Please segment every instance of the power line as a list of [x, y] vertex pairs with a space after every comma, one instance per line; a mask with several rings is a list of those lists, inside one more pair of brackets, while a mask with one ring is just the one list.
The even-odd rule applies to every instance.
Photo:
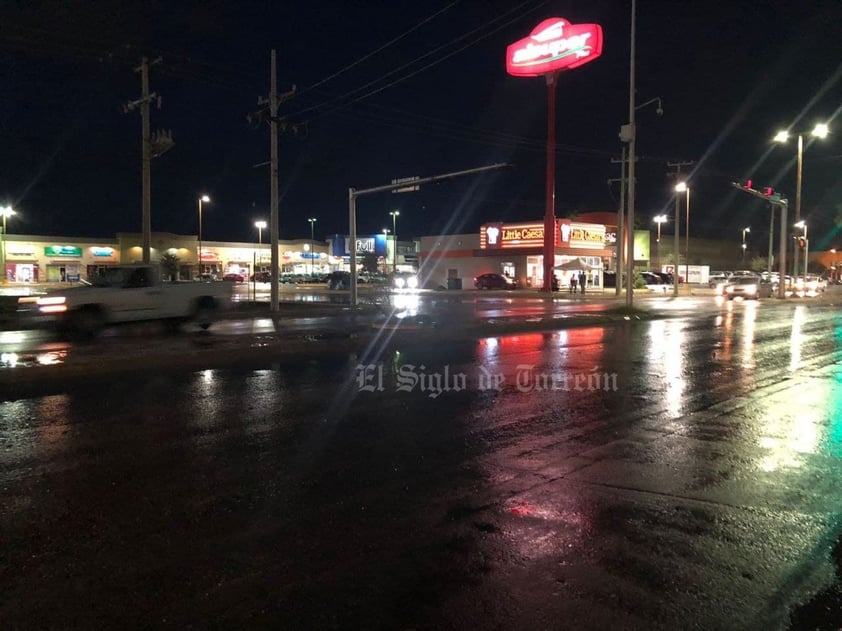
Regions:
[[434, 13], [412, 27], [400, 35], [390, 40], [376, 49], [321, 80], [310, 86], [305, 87], [299, 94], [303, 94], [312, 90], [344, 73], [374, 56], [385, 49], [401, 40], [424, 25], [431, 21], [457, 4], [460, 0], [456, 0], [445, 7]]
[[[493, 18], [479, 27], [455, 38], [450, 41], [435, 48], [409, 62], [398, 67], [365, 84], [322, 103], [299, 110], [292, 115], [299, 116], [304, 113], [324, 107], [329, 107], [370, 87], [471, 36], [530, 4], [535, 4], [525, 12], [533, 11], [545, 3], [545, 0], [536, 1], [532, 0], [526, 1], [500, 15]], [[351, 103], [361, 100], [408, 79], [417, 74], [438, 64], [464, 49], [469, 47], [482, 40], [522, 17], [519, 15], [486, 34], [458, 49], [430, 63], [416, 71], [398, 78], [386, 85], [354, 98], [350, 102], [333, 107], [329, 110], [320, 114], [322, 116], [341, 107], [345, 107]]]

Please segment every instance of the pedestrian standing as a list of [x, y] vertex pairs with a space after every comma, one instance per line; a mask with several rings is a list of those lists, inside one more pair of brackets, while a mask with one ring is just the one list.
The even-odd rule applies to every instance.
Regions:
[[569, 293], [576, 293], [577, 287], [577, 279], [575, 271], [571, 272], [569, 282]]
[[584, 270], [580, 270], [579, 275], [579, 284], [581, 289], [581, 293], [585, 295], [587, 280], [586, 275]]

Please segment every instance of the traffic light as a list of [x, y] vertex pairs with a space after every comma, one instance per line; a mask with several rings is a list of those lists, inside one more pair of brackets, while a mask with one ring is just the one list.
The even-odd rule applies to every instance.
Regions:
[[798, 242], [799, 248], [801, 249], [805, 249], [806, 245], [806, 239], [803, 237], [799, 237]]

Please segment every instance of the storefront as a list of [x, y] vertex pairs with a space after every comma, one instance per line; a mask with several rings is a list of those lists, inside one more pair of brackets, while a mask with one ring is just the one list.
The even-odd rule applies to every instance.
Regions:
[[[461, 286], [470, 286], [475, 276], [490, 272], [502, 274], [518, 279], [521, 287], [541, 287], [543, 283], [543, 249], [544, 227], [542, 222], [517, 223], [492, 222], [482, 225], [478, 235], [458, 235], [427, 237], [421, 238], [421, 251], [422, 281], [428, 286], [451, 286], [452, 279], [462, 279]], [[611, 267], [613, 248], [604, 224], [594, 224], [558, 218], [555, 223], [553, 239], [555, 246], [554, 262], [559, 280], [564, 284], [572, 270], [562, 269], [569, 265], [585, 272], [589, 287], [602, 287], [602, 271]]]
[[76, 282], [81, 279], [82, 265], [81, 261], [83, 253], [82, 247], [71, 245], [52, 245], [44, 247], [44, 254], [47, 259], [46, 272], [46, 282]]
[[223, 268], [223, 262], [218, 249], [212, 248], [202, 247], [198, 259], [200, 263], [198, 267], [198, 276], [201, 277], [209, 276], [210, 278], [219, 279], [224, 275]]
[[40, 266], [37, 256], [36, 246], [31, 244], [24, 244], [11, 242], [5, 245], [5, 277], [7, 282], [16, 283], [26, 283], [39, 282]]

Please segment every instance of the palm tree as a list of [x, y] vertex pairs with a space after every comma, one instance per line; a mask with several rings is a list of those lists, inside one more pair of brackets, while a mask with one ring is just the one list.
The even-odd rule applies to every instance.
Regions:
[[177, 280], [179, 268], [179, 258], [174, 253], [166, 252], [161, 256], [160, 263], [162, 269], [166, 272], [169, 277], [169, 280], [173, 281]]

